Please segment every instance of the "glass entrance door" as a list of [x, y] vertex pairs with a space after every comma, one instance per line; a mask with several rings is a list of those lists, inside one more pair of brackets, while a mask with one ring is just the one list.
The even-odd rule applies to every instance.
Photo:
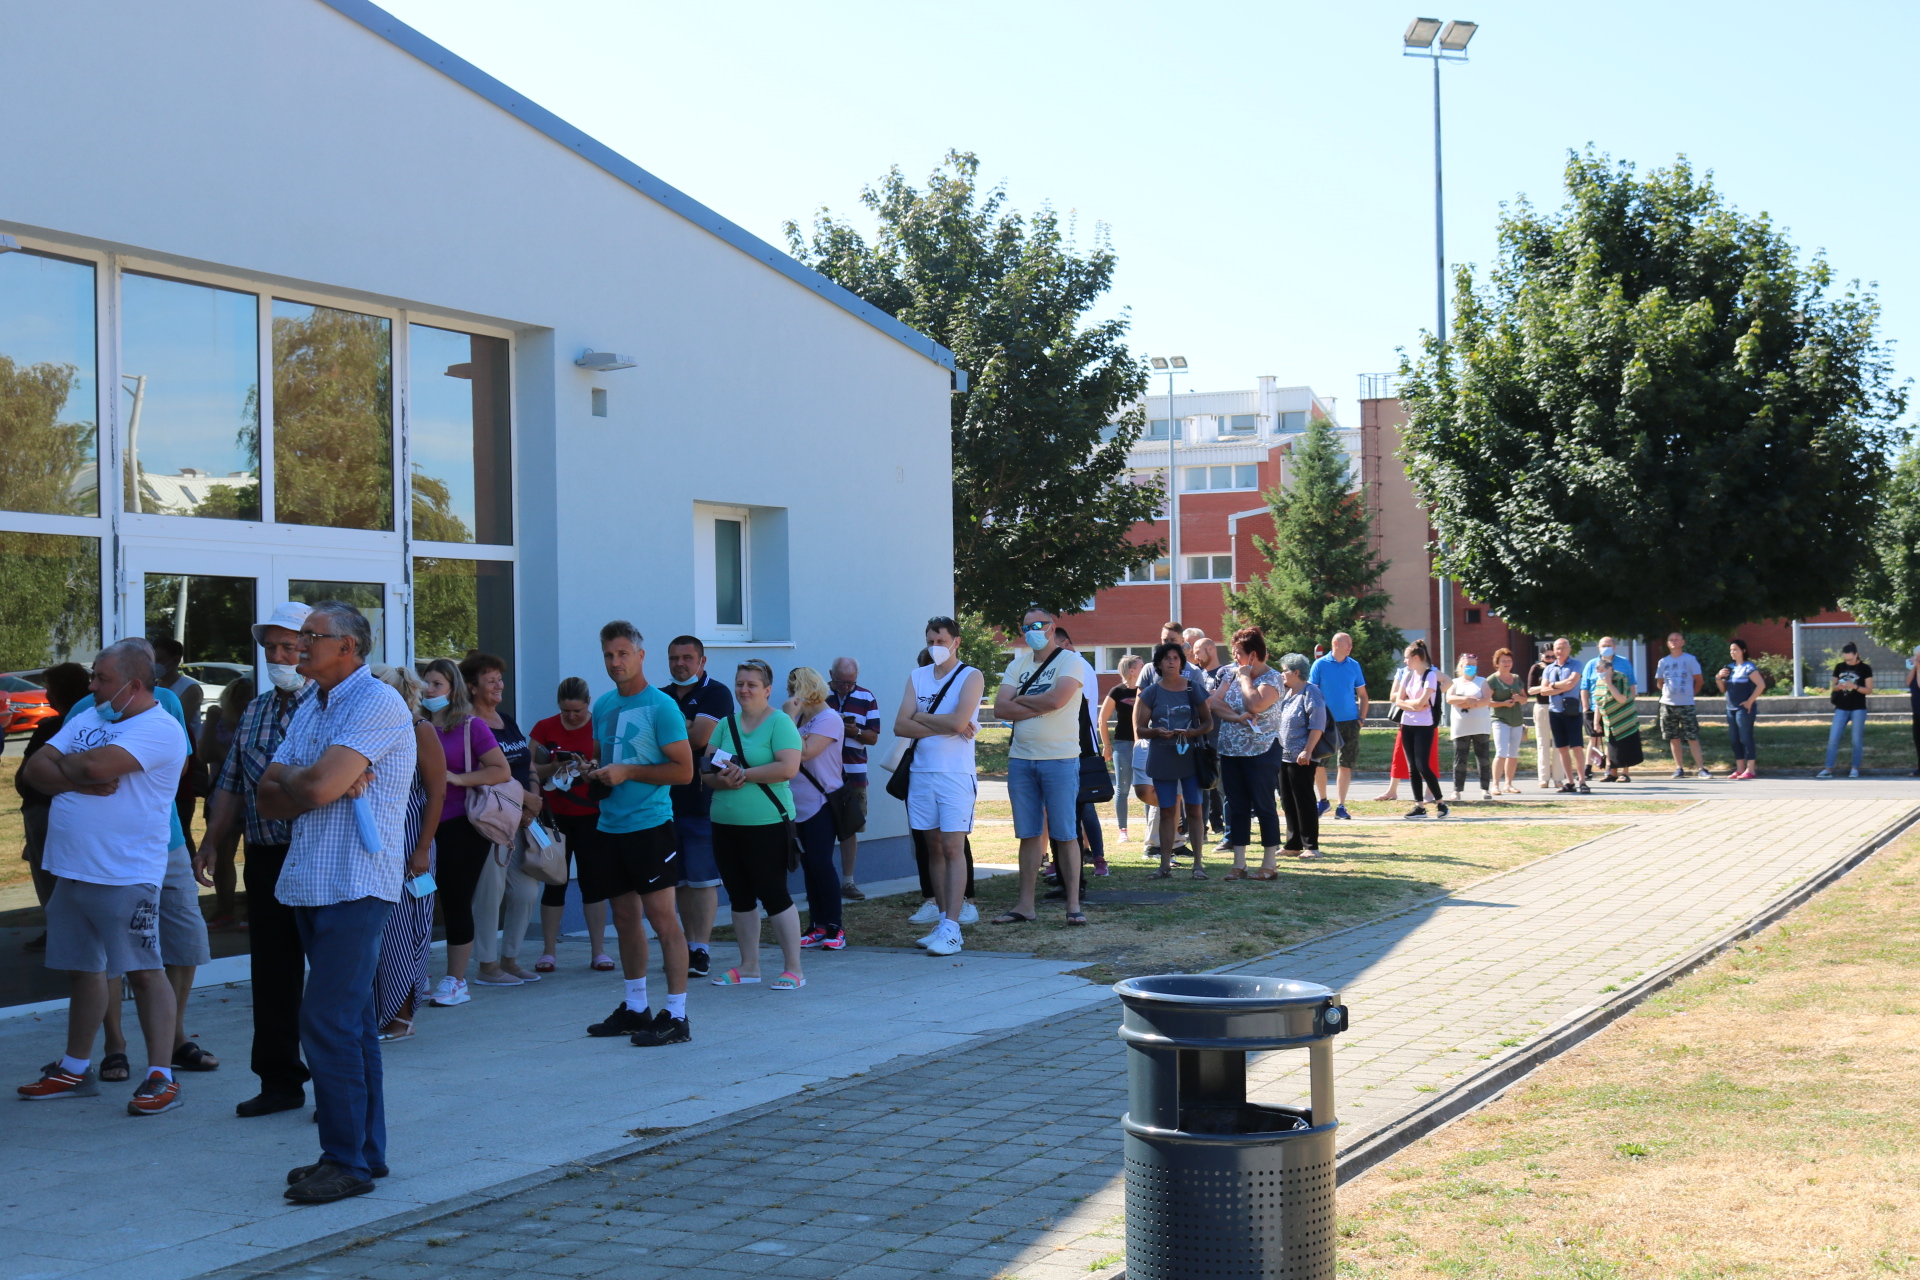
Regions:
[[404, 633], [405, 582], [397, 558], [389, 556], [318, 555], [261, 551], [239, 551], [213, 546], [127, 540], [124, 544], [121, 610], [127, 633], [178, 640], [184, 649], [182, 672], [207, 687], [208, 706], [235, 677], [248, 676], [259, 682], [258, 651], [250, 626], [268, 618], [279, 603], [291, 600], [309, 604], [335, 598], [356, 606], [372, 623], [375, 662], [404, 660], [407, 650]]

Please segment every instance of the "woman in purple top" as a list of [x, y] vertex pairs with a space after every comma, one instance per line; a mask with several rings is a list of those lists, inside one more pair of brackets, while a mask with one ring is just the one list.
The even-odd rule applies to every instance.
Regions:
[[504, 783], [511, 777], [509, 766], [489, 726], [473, 715], [467, 687], [457, 665], [444, 657], [421, 664], [419, 671], [427, 692], [420, 702], [441, 742], [446, 761], [446, 789], [436, 841], [436, 880], [447, 933], [447, 972], [428, 1002], [446, 1008], [470, 1000], [466, 975], [475, 936], [472, 898], [493, 845], [466, 818], [466, 788]]

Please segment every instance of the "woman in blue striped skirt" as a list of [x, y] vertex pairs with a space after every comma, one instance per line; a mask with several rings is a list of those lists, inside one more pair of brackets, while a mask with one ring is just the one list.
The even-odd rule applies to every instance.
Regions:
[[[433, 931], [434, 894], [416, 897], [404, 887], [383, 932], [375, 985], [376, 1011], [382, 1042], [413, 1036], [413, 1013], [428, 990], [427, 976]], [[434, 869], [433, 843], [446, 790], [446, 762], [438, 734], [419, 711], [424, 684], [410, 667], [374, 667], [374, 674], [401, 693], [414, 717], [417, 763], [406, 811], [407, 881]]]

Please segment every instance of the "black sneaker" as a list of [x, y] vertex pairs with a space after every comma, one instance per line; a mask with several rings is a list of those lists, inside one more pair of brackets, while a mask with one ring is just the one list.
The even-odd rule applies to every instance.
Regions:
[[587, 1032], [590, 1036], [605, 1037], [628, 1035], [647, 1029], [652, 1025], [650, 1012], [634, 1012], [623, 1001], [605, 1021], [587, 1026]]
[[312, 1204], [327, 1203], [370, 1192], [375, 1188], [371, 1178], [361, 1178], [342, 1166], [328, 1162], [322, 1162], [316, 1171], [288, 1188], [283, 1194], [285, 1198], [296, 1203]]
[[693, 949], [689, 948], [689, 975], [695, 977], [705, 977], [709, 975], [711, 962], [710, 952], [705, 949]]
[[630, 1043], [635, 1047], [657, 1047], [671, 1044], [691, 1042], [690, 1021], [686, 1018], [674, 1018], [664, 1008], [656, 1013], [650, 1025], [631, 1034]]
[[1444, 801], [1436, 801], [1436, 813], [1437, 817], [1443, 819], [1449, 816], [1450, 811], [1450, 807], [1448, 803]]
[[1591, 794], [1591, 788], [1584, 780], [1577, 786], [1577, 793], [1583, 795]]

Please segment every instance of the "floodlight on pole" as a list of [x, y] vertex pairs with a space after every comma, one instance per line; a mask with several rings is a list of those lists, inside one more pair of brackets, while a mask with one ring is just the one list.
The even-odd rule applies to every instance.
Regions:
[[[1434, 185], [1436, 312], [1436, 344], [1443, 349], [1447, 335], [1447, 308], [1444, 222], [1440, 80], [1440, 64], [1444, 61], [1468, 61], [1467, 46], [1477, 32], [1479, 23], [1452, 19], [1443, 25], [1436, 19], [1416, 17], [1403, 34], [1403, 56], [1428, 58], [1433, 64]], [[1438, 578], [1439, 631], [1438, 666], [1443, 671], [1451, 671], [1453, 655], [1453, 597], [1451, 580], [1443, 575]]]

